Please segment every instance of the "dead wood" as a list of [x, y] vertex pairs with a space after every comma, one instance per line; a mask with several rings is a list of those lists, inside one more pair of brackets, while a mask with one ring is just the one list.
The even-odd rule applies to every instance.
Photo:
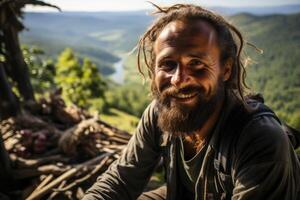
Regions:
[[92, 176], [96, 174], [97, 172], [103, 168], [103, 167], [107, 162], [109, 158], [108, 156], [106, 157], [97, 165], [95, 167], [92, 171], [85, 176], [81, 178], [74, 181], [69, 185], [60, 189], [54, 189], [54, 191], [61, 192], [72, 189], [74, 187], [83, 182], [87, 180]]
[[[111, 163], [116, 159], [129, 140], [130, 134], [113, 127], [95, 117], [92, 118], [82, 110], [75, 107], [70, 109], [65, 105], [62, 99], [54, 94], [49, 100], [43, 99], [37, 102], [41, 105], [28, 106], [28, 109], [33, 109], [32, 112], [25, 112], [21, 115], [17, 117], [9, 118], [0, 122], [0, 131], [3, 137], [4, 144], [9, 153], [9, 157], [12, 163], [12, 177], [17, 183], [25, 180], [29, 183], [6, 194], [20, 195], [20, 199], [78, 199], [83, 196], [85, 191], [97, 176], [106, 170]], [[58, 108], [62, 111], [53, 111]], [[56, 115], [60, 115], [61, 119]]]
[[[55, 198], [54, 197], [58, 194], [60, 193], [55, 191], [47, 198], [47, 200], [51, 200]], [[59, 189], [63, 188], [66, 183], [66, 181], [62, 181], [58, 187], [57, 189]]]
[[75, 126], [67, 130], [63, 133], [61, 138], [59, 140], [58, 145], [59, 147], [66, 155], [73, 156], [77, 153], [77, 145], [81, 142], [80, 139], [81, 135], [86, 133], [84, 132], [89, 129], [92, 125], [95, 125], [96, 120], [97, 119], [93, 118], [91, 119], [84, 120]]
[[67, 170], [66, 169], [70, 167], [67, 167], [62, 168], [56, 165], [43, 165], [45, 166], [41, 166], [35, 169], [13, 169], [13, 171], [12, 173], [15, 180], [19, 180], [24, 179], [36, 177], [43, 174], [52, 174], [57, 175]]
[[67, 163], [70, 159], [61, 155], [54, 155], [46, 157], [34, 159], [26, 159], [19, 157], [18, 158], [15, 154], [11, 154], [11, 158], [14, 162], [14, 163], [17, 168], [31, 168], [46, 164], [51, 163], [60, 162]]
[[61, 182], [65, 180], [67, 180], [74, 175], [79, 171], [83, 169], [85, 166], [94, 164], [95, 163], [100, 161], [106, 157], [108, 157], [112, 154], [110, 153], [106, 153], [104, 154], [99, 156], [91, 160], [90, 160], [78, 165], [77, 166], [70, 169], [48, 184], [44, 187], [37, 191], [36, 191], [29, 196], [26, 200], [30, 200], [39, 199], [43, 196], [50, 192], [51, 192], [51, 190]]

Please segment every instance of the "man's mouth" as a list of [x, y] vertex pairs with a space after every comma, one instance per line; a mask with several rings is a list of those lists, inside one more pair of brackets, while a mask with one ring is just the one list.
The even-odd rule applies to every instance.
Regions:
[[198, 93], [196, 92], [188, 94], [181, 93], [177, 93], [172, 95], [172, 97], [177, 99], [178, 100], [183, 101], [187, 101], [192, 99], [198, 95]]

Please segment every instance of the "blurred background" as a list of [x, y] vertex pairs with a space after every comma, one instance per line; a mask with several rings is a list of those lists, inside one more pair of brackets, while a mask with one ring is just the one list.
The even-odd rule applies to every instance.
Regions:
[[[0, 0], [0, 199], [81, 199], [84, 193], [119, 155], [134, 131], [145, 108], [151, 100], [148, 78], [140, 75], [137, 68], [135, 47], [140, 37], [156, 17], [151, 14], [153, 7], [149, 2], [138, 0], [113, 0], [107, 1], [85, 0], [50, 0], [46, 1], [32, 0]], [[246, 41], [255, 45], [260, 51], [250, 46], [245, 46], [243, 57], [247, 62], [247, 82], [251, 89], [249, 92], [258, 92], [264, 96], [266, 104], [272, 108], [282, 120], [300, 130], [300, 0], [267, 0], [263, 1], [217, 0], [185, 1], [169, 0], [163, 1], [153, 0], [152, 2], [161, 6], [166, 6], [178, 3], [192, 3], [205, 7], [221, 14], [240, 29]], [[160, 164], [146, 189], [154, 188], [163, 183], [164, 177]]]

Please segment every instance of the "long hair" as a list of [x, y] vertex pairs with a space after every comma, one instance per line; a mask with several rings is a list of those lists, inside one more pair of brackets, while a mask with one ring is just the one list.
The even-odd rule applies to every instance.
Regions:
[[241, 55], [244, 44], [244, 39], [240, 31], [221, 16], [199, 6], [188, 4], [178, 4], [168, 7], [160, 7], [152, 3], [151, 4], [158, 9], [154, 14], [160, 15], [142, 36], [139, 41], [137, 47], [138, 50], [137, 55], [137, 63], [139, 72], [144, 76], [142, 69], [143, 61], [146, 66], [148, 74], [152, 82], [151, 89], [154, 93], [154, 85], [153, 81], [155, 64], [155, 55], [153, 47], [157, 38], [166, 25], [173, 21], [179, 20], [183, 21], [200, 20], [204, 20], [211, 24], [216, 30], [218, 37], [218, 44], [221, 52], [220, 61], [223, 66], [228, 59], [232, 59], [233, 63], [231, 77], [225, 83], [226, 90], [231, 92], [236, 96], [244, 103], [244, 99], [245, 91], [248, 87], [245, 81], [246, 74], [245, 67], [242, 61]]

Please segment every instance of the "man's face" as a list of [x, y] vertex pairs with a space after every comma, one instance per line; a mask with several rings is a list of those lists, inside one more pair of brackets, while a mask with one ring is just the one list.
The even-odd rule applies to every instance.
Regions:
[[154, 97], [158, 100], [159, 112], [158, 125], [165, 131], [183, 133], [193, 132], [202, 126], [215, 109], [218, 104], [222, 99], [224, 94], [223, 72], [220, 61], [220, 51], [217, 41], [217, 35], [215, 30], [208, 22], [201, 20], [196, 20], [190, 22], [174, 21], [168, 24], [161, 32], [154, 44], [155, 61], [154, 86]]

